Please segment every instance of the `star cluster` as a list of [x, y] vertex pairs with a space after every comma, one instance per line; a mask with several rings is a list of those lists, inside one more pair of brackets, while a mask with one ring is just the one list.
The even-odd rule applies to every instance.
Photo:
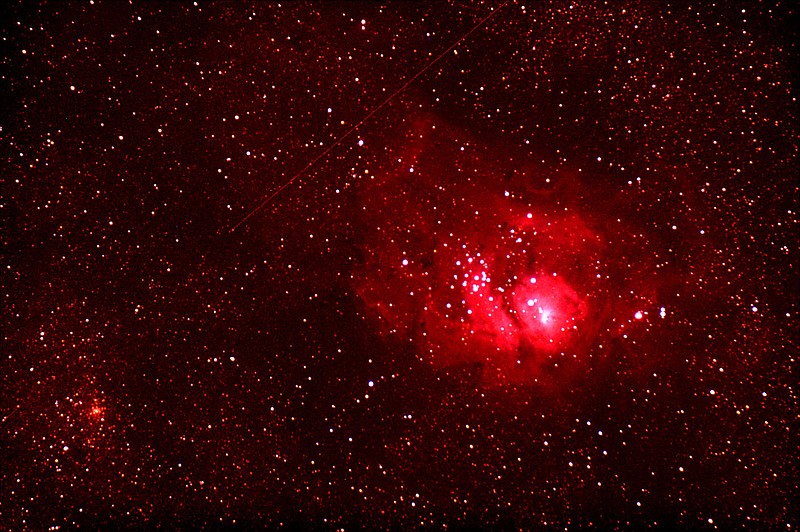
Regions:
[[12, 4], [3, 19], [2, 230], [3, 339], [0, 404], [0, 527], [16, 530], [83, 528], [433, 528], [612, 529], [671, 528], [796, 530], [798, 524], [797, 383], [798, 215], [796, 6], [791, 3], [578, 2], [284, 3], [87, 2]]

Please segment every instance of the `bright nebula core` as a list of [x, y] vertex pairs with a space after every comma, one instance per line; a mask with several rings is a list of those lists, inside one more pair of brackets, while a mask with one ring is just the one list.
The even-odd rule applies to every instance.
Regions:
[[797, 530], [800, 459], [797, 446], [800, 259], [797, 1], [737, 2], [452, 0], [436, 2], [14, 2], [2, 16], [3, 85], [0, 283], [3, 303], [0, 372], [0, 530], [395, 530]]

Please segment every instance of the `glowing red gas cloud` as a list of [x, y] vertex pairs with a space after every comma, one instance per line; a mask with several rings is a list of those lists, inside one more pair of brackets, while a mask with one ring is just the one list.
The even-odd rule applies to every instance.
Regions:
[[[601, 361], [604, 338], [619, 334], [619, 324], [633, 317], [637, 305], [652, 303], [652, 290], [642, 290], [643, 286], [653, 286], [646, 252], [632, 250], [625, 232], [615, 228], [612, 201], [598, 200], [593, 211], [586, 210], [581, 184], [573, 175], [545, 178], [529, 168], [516, 172], [490, 152], [440, 121], [429, 118], [417, 121], [412, 141], [398, 158], [393, 171], [374, 179], [362, 189], [366, 231], [362, 249], [364, 261], [354, 278], [356, 289], [378, 328], [385, 334], [399, 337], [414, 344], [417, 356], [440, 368], [460, 364], [478, 364], [488, 384], [523, 384], [548, 386], [588, 372]], [[620, 263], [620, 257], [638, 253], [637, 279], [625, 279], [630, 265]]]

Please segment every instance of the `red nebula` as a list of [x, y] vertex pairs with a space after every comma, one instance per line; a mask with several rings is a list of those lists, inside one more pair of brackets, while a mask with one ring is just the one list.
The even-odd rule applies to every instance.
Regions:
[[393, 165], [362, 188], [365, 234], [362, 240], [363, 262], [354, 276], [356, 290], [381, 332], [412, 342], [419, 357], [440, 368], [460, 364], [480, 364], [485, 383], [494, 384], [524, 384], [547, 386], [588, 371], [595, 363], [602, 330], [609, 330], [609, 308], [633, 316], [628, 298], [621, 297], [610, 283], [617, 277], [608, 265], [613, 259], [607, 242], [615, 236], [599, 229], [594, 217], [582, 214], [580, 186], [566, 178], [563, 185], [543, 189], [548, 180], [524, 173], [521, 178], [505, 178], [507, 162], [497, 161], [488, 148], [481, 150], [454, 129], [430, 119], [417, 122], [411, 143]]

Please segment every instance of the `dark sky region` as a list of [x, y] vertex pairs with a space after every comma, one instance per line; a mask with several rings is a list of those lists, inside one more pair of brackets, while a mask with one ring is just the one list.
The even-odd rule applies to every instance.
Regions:
[[792, 2], [501, 2], [109, 2], [11, 3], [2, 18], [2, 392], [0, 396], [0, 527], [11, 530], [344, 528], [796, 530], [798, 524], [798, 235], [797, 6]]

